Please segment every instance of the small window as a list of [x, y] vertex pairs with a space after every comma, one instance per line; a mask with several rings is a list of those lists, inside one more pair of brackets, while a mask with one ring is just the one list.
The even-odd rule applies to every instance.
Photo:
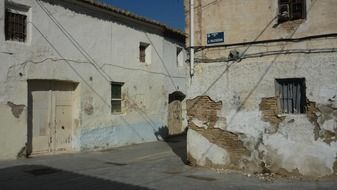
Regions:
[[306, 16], [306, 7], [305, 0], [279, 0], [279, 22], [282, 22], [290, 20], [304, 19]]
[[176, 58], [177, 66], [183, 66], [183, 50], [182, 52], [183, 49], [179, 47], [177, 47], [176, 52]]
[[139, 60], [141, 63], [145, 63], [150, 64], [151, 59], [150, 44], [142, 42], [139, 45]]
[[303, 78], [292, 78], [290, 79], [276, 79], [276, 95], [278, 96], [279, 100], [279, 106], [282, 113], [291, 114], [298, 114], [305, 113], [305, 104], [306, 100], [305, 87], [305, 79]]
[[119, 83], [113, 82], [111, 84], [111, 111], [113, 114], [117, 114], [122, 112], [122, 89], [123, 83]]
[[7, 40], [14, 41], [25, 42], [27, 37], [27, 16], [23, 14], [16, 13], [9, 9], [6, 9], [5, 14], [5, 39]]

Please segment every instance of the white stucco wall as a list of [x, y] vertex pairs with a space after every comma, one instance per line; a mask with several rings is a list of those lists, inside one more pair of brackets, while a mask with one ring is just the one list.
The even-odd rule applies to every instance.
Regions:
[[[337, 149], [335, 137], [329, 140], [323, 135], [328, 132], [333, 136], [336, 132], [337, 117], [336, 113], [337, 81], [337, 55], [335, 51], [323, 53], [286, 53], [278, 55], [266, 55], [234, 61], [226, 61], [230, 50], [235, 50], [246, 55], [263, 52], [301, 50], [332, 48], [336, 47], [337, 43], [336, 37], [289, 42], [281, 42], [239, 45], [235, 46], [204, 49], [196, 52], [197, 62], [195, 66], [195, 74], [192, 79], [191, 86], [188, 90], [188, 99], [193, 99], [199, 96], [208, 96], [216, 102], [222, 101], [222, 108], [217, 115], [217, 121], [214, 127], [239, 135], [244, 145], [250, 152], [250, 156], [243, 156], [241, 164], [237, 168], [250, 172], [262, 164], [273, 172], [283, 171], [308, 176], [328, 176], [336, 173], [336, 161]], [[336, 25], [330, 25], [336, 12], [335, 1], [307, 1], [307, 19], [295, 22], [286, 22], [276, 26], [277, 19], [267, 25], [273, 17], [277, 15], [277, 1], [260, 0], [257, 2], [235, 1], [226, 1], [216, 2], [203, 9], [197, 9], [195, 21], [196, 27], [196, 45], [206, 45], [206, 33], [225, 31], [225, 44], [274, 39], [303, 37], [337, 32]], [[280, 114], [284, 119], [278, 126], [276, 130], [272, 123], [265, 121], [260, 105], [263, 98], [276, 97], [275, 80], [283, 78], [305, 78], [307, 100], [315, 103], [318, 129], [306, 114]], [[218, 145], [213, 138], [213, 144], [205, 147], [192, 147], [187, 151], [199, 165], [206, 165], [199, 156], [203, 150], [203, 155], [211, 160], [217, 158], [208, 152], [208, 147]], [[207, 121], [198, 121], [198, 118], [189, 118], [191, 123], [207, 134]], [[192, 130], [188, 136], [188, 143], [204, 141], [205, 136], [195, 134]], [[206, 5], [210, 1], [197, 1], [197, 4]], [[224, 161], [222, 166], [229, 166], [228, 161]], [[189, 5], [187, 0], [184, 5]]]
[[[5, 41], [4, 32], [0, 32], [0, 108], [5, 113], [1, 117], [1, 148], [0, 158], [14, 158], [20, 149], [25, 146], [27, 130], [26, 112], [27, 108], [27, 80], [36, 79], [71, 81], [79, 84], [76, 91], [77, 100], [73, 118], [79, 124], [73, 127], [73, 147], [74, 151], [99, 149], [157, 140], [156, 133], [158, 129], [167, 125], [167, 114], [168, 94], [178, 90], [186, 93], [186, 72], [185, 65], [178, 67], [176, 63], [176, 47], [183, 47], [180, 41], [165, 37], [159, 28], [154, 26], [116, 17], [104, 11], [86, 6], [81, 6], [71, 3], [51, 4], [43, 1], [27, 0], [13, 0], [12, 2], [30, 7], [31, 14], [28, 18], [32, 21], [27, 26], [32, 29], [28, 34], [31, 42], [23, 43]], [[110, 85], [111, 81], [124, 83], [122, 94], [125, 104], [122, 114], [116, 115], [111, 114], [110, 101]], [[147, 65], [139, 62], [139, 42], [145, 42], [151, 44], [151, 64]], [[8, 101], [26, 106], [23, 113], [18, 120], [11, 116]], [[0, 28], [4, 28], [4, 19], [5, 1], [0, 1]], [[90, 113], [84, 112], [87, 106], [92, 106], [94, 112]], [[13, 128], [4, 126], [4, 125], [13, 126]], [[11, 139], [16, 139], [14, 143]]]

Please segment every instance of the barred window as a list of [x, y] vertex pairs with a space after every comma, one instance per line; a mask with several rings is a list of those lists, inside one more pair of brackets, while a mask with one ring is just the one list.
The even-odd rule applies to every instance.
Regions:
[[291, 78], [289, 79], [276, 79], [276, 91], [279, 102], [280, 108], [282, 113], [291, 114], [298, 114], [305, 113], [306, 94], [305, 93], [305, 79], [303, 78]]
[[7, 9], [6, 9], [5, 18], [5, 39], [8, 40], [14, 41], [25, 42], [27, 37], [27, 16], [22, 14], [14, 13], [11, 10]]
[[289, 20], [304, 19], [306, 16], [306, 5], [305, 1], [307, 0], [279, 0], [279, 21], [282, 22]]
[[117, 114], [122, 112], [122, 87], [124, 83], [111, 82], [111, 111], [113, 114]]

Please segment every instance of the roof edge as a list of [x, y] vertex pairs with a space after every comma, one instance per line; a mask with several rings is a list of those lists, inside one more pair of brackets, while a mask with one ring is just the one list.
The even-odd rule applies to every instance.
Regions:
[[149, 24], [162, 28], [165, 32], [172, 33], [176, 35], [180, 35], [182, 37], [186, 38], [186, 34], [183, 32], [177, 29], [174, 29], [166, 25], [154, 20], [151, 20], [147, 18], [140, 16], [137, 15], [126, 10], [125, 10], [118, 8], [112, 6], [98, 1], [96, 0], [75, 0], [75, 1], [84, 3], [92, 6], [110, 11], [117, 14], [128, 17], [137, 21], [143, 22]]

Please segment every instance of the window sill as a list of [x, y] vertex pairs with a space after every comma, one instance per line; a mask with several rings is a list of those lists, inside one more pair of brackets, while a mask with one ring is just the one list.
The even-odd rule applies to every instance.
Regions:
[[293, 116], [299, 116], [306, 115], [306, 113], [283, 113], [281, 114], [277, 114], [277, 117], [282, 118], [280, 117]]
[[126, 112], [114, 112], [110, 114], [113, 116], [126, 116]]
[[28, 46], [26, 47], [30, 46], [30, 43], [26, 41], [27, 42], [23, 42], [11, 40], [5, 40], [5, 42], [7, 45], [11, 45], [24, 46]]
[[302, 24], [307, 20], [304, 19], [298, 19], [294, 20], [288, 20], [280, 21], [276, 21], [276, 24], [272, 27], [277, 28], [283, 28], [289, 30], [295, 29], [298, 26]]
[[151, 65], [151, 63], [145, 62], [140, 62], [138, 63], [146, 66]]

